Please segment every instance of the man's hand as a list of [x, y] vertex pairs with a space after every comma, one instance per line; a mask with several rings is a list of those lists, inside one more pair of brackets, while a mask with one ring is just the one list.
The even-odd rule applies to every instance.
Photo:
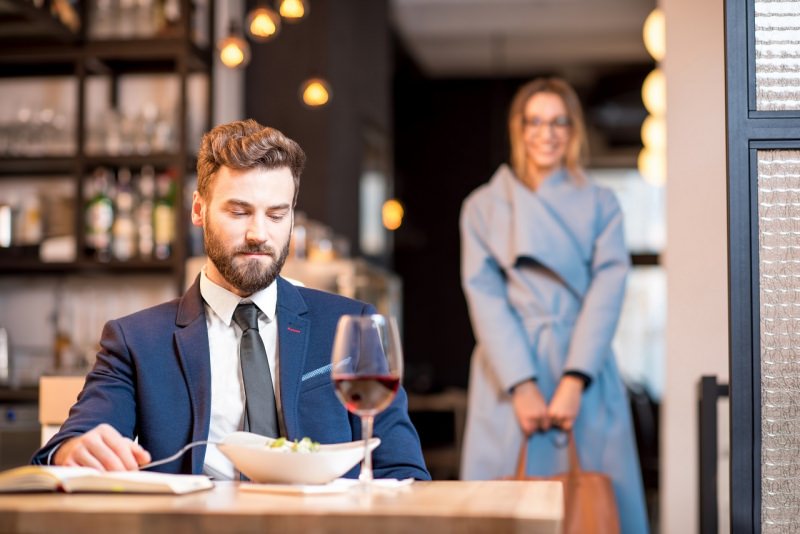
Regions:
[[149, 462], [151, 458], [149, 453], [139, 445], [128, 438], [122, 436], [111, 426], [107, 424], [101, 424], [81, 436], [67, 440], [58, 448], [53, 457], [53, 465], [93, 467], [101, 471], [112, 471], [137, 470], [138, 466]]
[[537, 385], [533, 380], [529, 380], [514, 387], [512, 394], [512, 403], [516, 417], [524, 435], [529, 436], [539, 430], [548, 430], [550, 427], [550, 421], [547, 411], [547, 405]]
[[575, 376], [565, 375], [561, 379], [552, 398], [547, 410], [548, 415], [552, 424], [566, 431], [571, 429], [579, 412], [584, 384], [583, 380]]

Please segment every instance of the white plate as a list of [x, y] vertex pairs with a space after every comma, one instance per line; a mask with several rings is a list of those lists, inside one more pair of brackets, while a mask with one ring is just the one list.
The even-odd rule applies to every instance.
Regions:
[[[320, 445], [319, 450], [312, 452], [290, 452], [269, 448], [274, 439], [247, 432], [236, 432], [227, 436], [217, 448], [232, 461], [236, 468], [252, 481], [261, 483], [304, 484], [326, 484], [343, 475], [360, 462], [364, 455], [364, 440], [344, 443]], [[369, 447], [372, 452], [380, 443], [380, 438], [371, 438]]]

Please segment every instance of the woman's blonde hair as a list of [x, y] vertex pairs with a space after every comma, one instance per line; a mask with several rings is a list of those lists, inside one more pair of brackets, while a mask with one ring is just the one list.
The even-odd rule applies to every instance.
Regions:
[[512, 101], [509, 112], [508, 120], [511, 150], [511, 165], [518, 178], [525, 179], [527, 172], [527, 158], [523, 136], [525, 107], [530, 98], [539, 93], [551, 93], [560, 97], [565, 105], [570, 123], [570, 136], [565, 157], [565, 165], [570, 174], [578, 180], [586, 180], [582, 165], [587, 150], [586, 131], [581, 105], [578, 97], [571, 85], [561, 78], [551, 77], [549, 78], [537, 78], [523, 85], [516, 93]]

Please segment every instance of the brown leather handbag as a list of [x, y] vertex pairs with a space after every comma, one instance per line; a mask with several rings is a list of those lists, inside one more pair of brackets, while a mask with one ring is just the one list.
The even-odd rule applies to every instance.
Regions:
[[524, 441], [520, 451], [516, 474], [513, 480], [540, 480], [559, 481], [563, 483], [565, 500], [563, 530], [564, 534], [618, 534], [620, 531], [618, 511], [610, 478], [603, 473], [583, 471], [581, 468], [573, 435], [570, 430], [568, 437], [569, 471], [546, 477], [526, 476], [527, 452], [527, 441]]

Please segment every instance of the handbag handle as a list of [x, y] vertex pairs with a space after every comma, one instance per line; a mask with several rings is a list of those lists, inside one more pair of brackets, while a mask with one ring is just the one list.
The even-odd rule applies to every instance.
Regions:
[[[568, 441], [568, 449], [569, 467], [568, 472], [571, 478], [579, 475], [582, 470], [577, 452], [577, 448], [572, 430], [565, 431]], [[517, 463], [515, 480], [526, 480], [527, 452], [527, 439], [525, 439], [521, 445]]]

